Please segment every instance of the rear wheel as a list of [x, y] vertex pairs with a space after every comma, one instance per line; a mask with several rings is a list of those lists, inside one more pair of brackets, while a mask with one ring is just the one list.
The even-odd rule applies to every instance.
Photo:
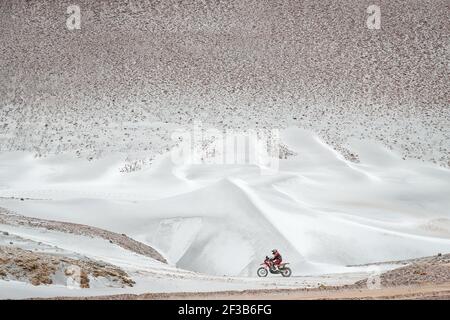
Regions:
[[291, 269], [288, 267], [283, 268], [282, 270], [280, 270], [283, 277], [290, 277], [292, 273]]
[[257, 271], [257, 275], [260, 277], [266, 277], [268, 274], [268, 272], [266, 268], [262, 267], [260, 267]]

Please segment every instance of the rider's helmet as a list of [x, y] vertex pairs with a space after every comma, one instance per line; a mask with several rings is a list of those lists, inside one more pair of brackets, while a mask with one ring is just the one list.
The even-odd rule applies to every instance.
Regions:
[[273, 249], [272, 252], [272, 254], [276, 254], [278, 252], [277, 249]]

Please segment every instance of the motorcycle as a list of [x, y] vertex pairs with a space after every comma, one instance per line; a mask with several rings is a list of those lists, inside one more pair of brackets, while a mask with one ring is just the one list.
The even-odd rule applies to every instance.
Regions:
[[279, 268], [275, 268], [272, 262], [268, 256], [267, 255], [263, 263], [261, 263], [261, 267], [257, 269], [257, 275], [260, 277], [266, 277], [270, 271], [271, 274], [280, 274], [284, 277], [290, 277], [292, 273], [291, 269], [285, 265], [290, 264], [288, 263], [282, 263], [277, 267]]

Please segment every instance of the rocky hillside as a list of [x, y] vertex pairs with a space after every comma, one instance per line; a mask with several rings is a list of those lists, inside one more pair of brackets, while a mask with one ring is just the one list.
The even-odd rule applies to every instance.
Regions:
[[[175, 0], [120, 1], [116, 0], [38, 1], [17, 0], [0, 2], [1, 44], [0, 71], [0, 150], [31, 150], [39, 154], [68, 151], [88, 157], [111, 151], [144, 151], [149, 156], [165, 151], [171, 146], [169, 124], [188, 127], [195, 119], [222, 129], [276, 128], [292, 125], [312, 129], [342, 152], [349, 137], [374, 139], [400, 150], [405, 157], [429, 160], [449, 166], [449, 126], [448, 26], [449, 6], [446, 0], [376, 1], [381, 9], [381, 30], [369, 30], [366, 25], [367, 8], [374, 1], [358, 0], [223, 1], [219, 0], [187, 1]], [[75, 3], [81, 8], [81, 30], [66, 29], [67, 7]]]
[[36, 286], [41, 285], [59, 284], [66, 285], [73, 282], [75, 287], [86, 288], [90, 288], [90, 281], [101, 281], [108, 286], [116, 286], [120, 287], [129, 286], [133, 286], [134, 280], [130, 279], [127, 273], [115, 266], [83, 257], [68, 257], [62, 253], [54, 254], [50, 254], [26, 250], [12, 246], [0, 246], [0, 280], [12, 280], [30, 283]]
[[[380, 275], [380, 285], [389, 287], [396, 286], [407, 286], [425, 284], [437, 284], [448, 283], [450, 280], [450, 254], [437, 254], [439, 255], [429, 257], [407, 260], [401, 264], [407, 264], [402, 267], [387, 271]], [[360, 287], [367, 286], [367, 279], [355, 282], [355, 286]]]

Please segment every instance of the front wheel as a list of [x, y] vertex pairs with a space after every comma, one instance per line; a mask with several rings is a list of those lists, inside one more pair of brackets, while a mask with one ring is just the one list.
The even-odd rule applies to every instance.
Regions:
[[284, 269], [280, 270], [283, 277], [290, 277], [292, 273], [291, 269], [289, 267], [285, 267], [287, 268], [282, 268]]
[[266, 277], [268, 274], [268, 272], [266, 268], [262, 267], [260, 267], [257, 271], [257, 275], [260, 277]]

